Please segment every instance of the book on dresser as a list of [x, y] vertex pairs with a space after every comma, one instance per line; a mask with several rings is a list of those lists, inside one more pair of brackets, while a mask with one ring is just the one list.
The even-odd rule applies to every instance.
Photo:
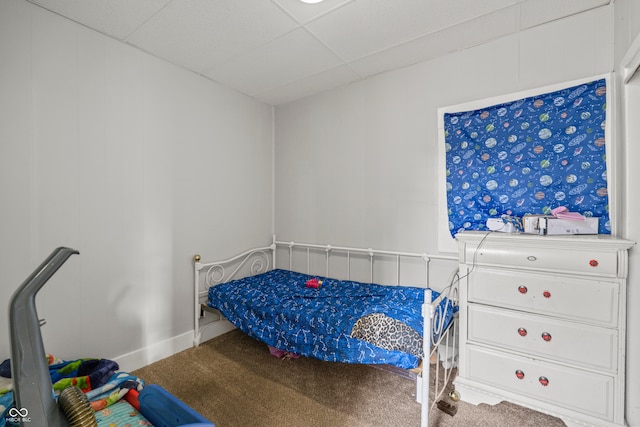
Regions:
[[484, 232], [464, 232], [456, 235], [460, 262], [460, 358], [458, 375], [454, 382], [461, 399], [474, 404], [508, 401], [559, 417], [568, 425], [624, 426], [625, 392], [625, 360], [627, 251], [635, 242], [606, 235], [546, 236]]

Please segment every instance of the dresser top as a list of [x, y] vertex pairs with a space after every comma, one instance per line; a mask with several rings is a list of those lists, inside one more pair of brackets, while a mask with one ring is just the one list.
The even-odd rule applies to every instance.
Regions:
[[486, 231], [465, 231], [455, 235], [456, 240], [472, 242], [480, 241], [503, 242], [506, 244], [512, 243], [538, 245], [546, 245], [553, 244], [574, 246], [585, 245], [589, 245], [614, 246], [621, 249], [628, 249], [634, 246], [635, 242], [615, 236], [601, 234], [593, 235], [542, 235], [519, 233], [509, 233]]

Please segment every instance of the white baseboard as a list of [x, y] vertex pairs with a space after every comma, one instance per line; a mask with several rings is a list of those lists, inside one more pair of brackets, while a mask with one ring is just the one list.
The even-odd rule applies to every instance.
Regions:
[[113, 359], [119, 366], [121, 371], [130, 372], [175, 354], [193, 346], [193, 331], [189, 331], [182, 334], [158, 343], [153, 344], [126, 354], [117, 357]]
[[[194, 334], [192, 330], [158, 343], [153, 344], [126, 354], [117, 357], [113, 359], [119, 366], [119, 371], [130, 372], [173, 355], [186, 349], [193, 347]], [[226, 320], [221, 320], [210, 325], [202, 332], [201, 343], [235, 329], [235, 326]]]

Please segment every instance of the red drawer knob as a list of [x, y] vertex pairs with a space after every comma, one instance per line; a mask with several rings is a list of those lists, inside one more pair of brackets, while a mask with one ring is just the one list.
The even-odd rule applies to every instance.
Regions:
[[549, 291], [545, 291], [544, 290], [543, 295], [545, 298], [549, 298], [551, 297], [551, 293]]
[[528, 291], [527, 287], [523, 285], [521, 285], [518, 287], [518, 291], [522, 294], [526, 294]]
[[515, 374], [518, 379], [523, 379], [525, 376], [524, 372], [521, 370], [516, 370]]
[[525, 337], [527, 334], [527, 330], [524, 328], [522, 327], [518, 329], [518, 334], [523, 337]]
[[589, 261], [589, 265], [592, 267], [596, 267], [600, 264], [599, 263], [597, 260], [593, 259]]
[[550, 334], [546, 332], [543, 332], [542, 335], [542, 339], [547, 342], [551, 341], [552, 338]]
[[549, 381], [546, 377], [542, 376], [538, 378], [541, 385], [546, 387], [547, 386], [549, 385]]

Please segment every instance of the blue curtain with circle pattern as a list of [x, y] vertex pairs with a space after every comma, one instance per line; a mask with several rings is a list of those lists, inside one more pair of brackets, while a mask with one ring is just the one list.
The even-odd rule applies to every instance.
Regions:
[[606, 125], [606, 79], [600, 79], [565, 89], [471, 111], [444, 114], [447, 199], [450, 231], [452, 235], [464, 230], [486, 230], [486, 218], [505, 215], [521, 217], [527, 214], [550, 214], [552, 209], [561, 206], [590, 217], [599, 217], [599, 234], [611, 234], [608, 206], [605, 129]]

